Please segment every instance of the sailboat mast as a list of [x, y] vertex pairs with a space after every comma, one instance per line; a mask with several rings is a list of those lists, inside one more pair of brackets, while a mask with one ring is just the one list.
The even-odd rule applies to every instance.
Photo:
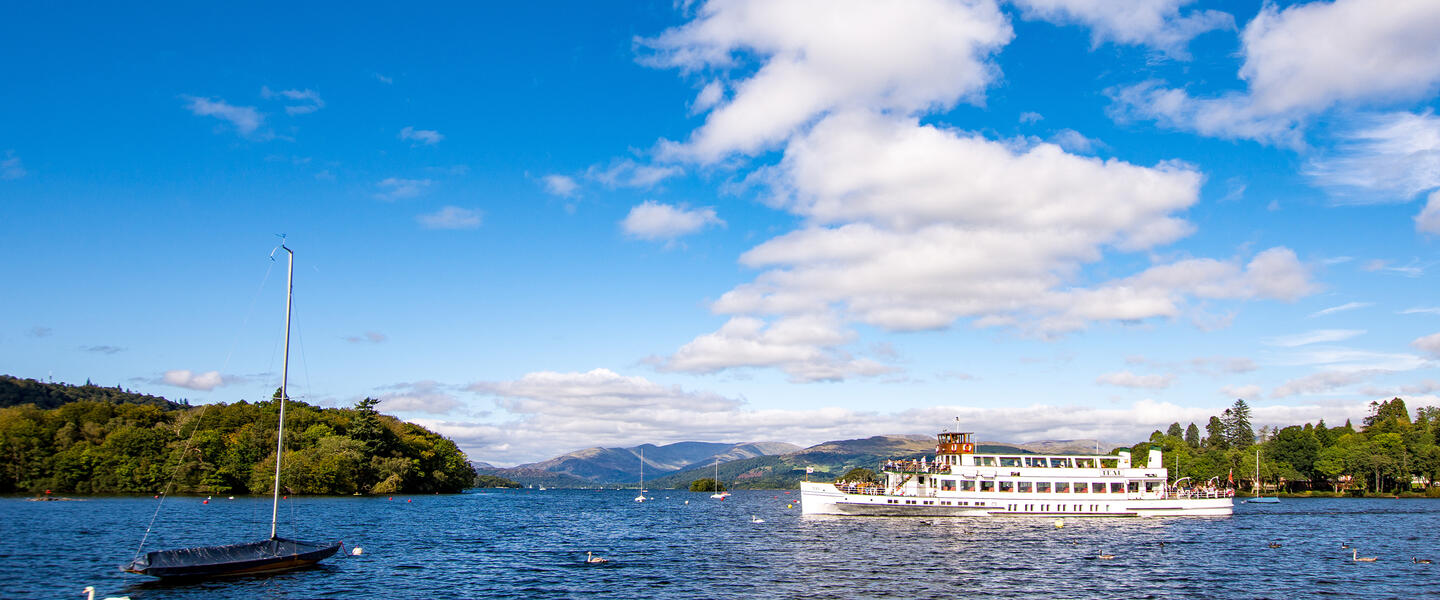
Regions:
[[277, 445], [273, 491], [271, 534], [273, 540], [276, 536], [276, 527], [278, 515], [279, 487], [281, 468], [281, 459], [283, 452], [283, 435], [285, 404], [287, 397], [288, 369], [288, 359], [291, 323], [291, 312], [293, 285], [293, 268], [294, 258], [293, 251], [282, 243], [281, 248], [287, 252], [288, 256], [284, 346], [282, 365], [282, 379], [279, 394], [279, 424], [277, 432]]

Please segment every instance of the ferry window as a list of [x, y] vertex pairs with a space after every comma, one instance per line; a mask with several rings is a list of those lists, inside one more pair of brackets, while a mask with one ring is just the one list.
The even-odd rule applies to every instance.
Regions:
[[1010, 481], [999, 481], [999, 492], [1014, 492], [1014, 482]]
[[981, 457], [980, 466], [986, 466], [993, 467], [997, 466], [997, 462], [996, 457], [990, 456], [984, 456], [986, 457]]
[[1025, 493], [1031, 493], [1031, 482], [1026, 481], [1018, 482], [1018, 492]]
[[952, 479], [941, 479], [941, 491], [954, 491], [956, 488], [956, 481]]
[[1125, 484], [1120, 482], [1112, 482], [1110, 485], [1110, 493], [1125, 493]]
[[1045, 458], [1025, 457], [1024, 462], [1026, 467], [1046, 467], [1047, 463]]
[[960, 484], [961, 491], [969, 492], [973, 492], [976, 486], [974, 481], [962, 480]]
[[1084, 482], [1075, 482], [1073, 489], [1074, 493], [1088, 493], [1088, 484]]
[[1127, 483], [1126, 491], [1132, 493], [1137, 493], [1139, 490], [1139, 482], [1135, 481], [1131, 481]]
[[1054, 491], [1057, 493], [1069, 493], [1069, 482], [1056, 482], [1054, 485]]
[[1105, 493], [1106, 490], [1104, 482], [1092, 482], [1090, 488], [1091, 486], [1091, 493]]
[[921, 476], [917, 478], [917, 483], [921, 485], [925, 484], [925, 476]]
[[1050, 482], [1038, 482], [1035, 484], [1036, 492], [1039, 493], [1050, 493]]
[[991, 481], [980, 481], [980, 492], [993, 492], [995, 487], [995, 482]]
[[1154, 492], [1158, 486], [1158, 482], [1152, 481], [1146, 481], [1145, 484], [1145, 492]]
[[1086, 458], [1076, 458], [1076, 466], [1080, 468], [1095, 468], [1094, 459]]
[[1050, 466], [1054, 468], [1071, 468], [1071, 463], [1070, 459], [1066, 458], [1050, 458]]
[[1119, 462], [1119, 458], [1113, 459], [1100, 459], [1101, 468], [1113, 469], [1118, 468]]
[[1017, 467], [1021, 466], [1020, 458], [1016, 457], [999, 457], [1000, 466], [1005, 467]]

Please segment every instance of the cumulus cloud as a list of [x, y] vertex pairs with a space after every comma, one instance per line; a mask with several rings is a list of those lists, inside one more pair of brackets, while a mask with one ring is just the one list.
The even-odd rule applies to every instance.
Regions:
[[[1220, 414], [1226, 406], [1197, 407], [1145, 400], [1114, 408], [1061, 404], [1011, 405], [1000, 407], [941, 405], [915, 409], [863, 411], [834, 407], [797, 410], [759, 409], [742, 400], [655, 382], [642, 377], [622, 375], [604, 368], [585, 372], [538, 372], [514, 380], [478, 382], [468, 387], [470, 391], [492, 397], [502, 413], [489, 420], [472, 421], [419, 418], [413, 420], [455, 440], [473, 459], [509, 465], [542, 460], [585, 446], [626, 447], [646, 443], [662, 444], [683, 441], [785, 441], [806, 446], [826, 441], [886, 434], [935, 435], [939, 424], [953, 423], [956, 417], [986, 439], [1018, 442], [1063, 439], [1139, 440], [1175, 421], [1205, 423], [1210, 416]], [[1364, 403], [1252, 407], [1252, 423], [1288, 424], [1362, 417], [1367, 412]], [[575, 442], [570, 446], [555, 446], [556, 435]]]
[[410, 126], [406, 126], [400, 131], [398, 138], [402, 140], [414, 141], [416, 145], [434, 145], [443, 140], [445, 136], [434, 130], [420, 130]]
[[1425, 206], [1419, 214], [1415, 217], [1416, 229], [1418, 232], [1440, 235], [1440, 191], [1431, 193]]
[[596, 165], [587, 169], [586, 176], [589, 180], [597, 181], [609, 188], [623, 187], [646, 188], [651, 187], [666, 179], [683, 174], [683, 169], [674, 165], [651, 165], [641, 164], [631, 159], [615, 160], [605, 167]]
[[1411, 346], [1423, 352], [1436, 359], [1440, 359], [1440, 333], [1435, 333], [1412, 341]]
[[265, 138], [270, 136], [259, 130], [264, 122], [264, 116], [255, 107], [231, 105], [222, 99], [214, 99], [189, 96], [182, 96], [187, 102], [185, 108], [197, 116], [207, 116], [219, 119], [227, 123], [239, 134], [243, 137], [252, 138]]
[[411, 383], [402, 383], [380, 388], [387, 391], [379, 396], [378, 409], [387, 412], [442, 414], [449, 413], [461, 406], [461, 402], [451, 393], [448, 387], [433, 381], [422, 381]]
[[23, 166], [19, 157], [14, 155], [14, 151], [7, 151], [4, 159], [0, 161], [0, 180], [12, 180], [24, 177], [27, 173]]
[[201, 373], [196, 373], [189, 370], [169, 370], [164, 373], [161, 381], [167, 385], [201, 391], [209, 391], [226, 383], [225, 378], [217, 371], [212, 371]]
[[467, 229], [474, 229], [481, 226], [484, 214], [478, 210], [446, 205], [437, 212], [418, 215], [415, 220], [423, 227], [427, 229], [446, 229], [450, 230]]
[[362, 334], [357, 336], [348, 336], [343, 339], [350, 343], [380, 343], [385, 342], [388, 338], [382, 333], [371, 331], [367, 331]]
[[579, 185], [572, 177], [556, 174], [551, 174], [542, 177], [541, 182], [546, 192], [559, 197], [566, 198], [571, 198], [578, 194], [579, 190]]
[[1224, 386], [1220, 392], [1225, 396], [1231, 398], [1249, 399], [1251, 401], [1263, 399], [1262, 388], [1257, 385], [1250, 384], [1248, 385], [1236, 385]]
[[1148, 46], [1175, 58], [1188, 59], [1187, 44], [1195, 36], [1214, 29], [1234, 29], [1234, 18], [1227, 13], [1213, 10], [1193, 10], [1181, 16], [1180, 7], [1193, 0], [1010, 0], [1014, 4], [1021, 7], [1024, 18], [1045, 20], [1059, 24], [1079, 24], [1089, 27], [1092, 32], [1092, 43], [1096, 46], [1107, 41]]
[[1145, 389], [1161, 389], [1168, 388], [1173, 382], [1176, 377], [1172, 374], [1139, 375], [1126, 371], [1103, 374], [1095, 379], [1098, 384]]
[[1432, 2], [1392, 2], [1379, 4], [1365, 0], [1302, 3], [1282, 9], [1267, 3], [1242, 32], [1244, 62], [1238, 76], [1246, 82], [1248, 90], [1202, 99], [1153, 81], [1113, 91], [1115, 116], [1152, 119], [1164, 125], [1216, 137], [1253, 139], [1262, 142], [1301, 146], [1299, 129], [1306, 118], [1337, 105], [1374, 101], [1391, 102], [1417, 98], [1433, 91], [1440, 82], [1440, 36], [1432, 35], [1440, 26], [1440, 5]]
[[380, 191], [376, 193], [375, 197], [382, 200], [391, 201], [416, 197], [432, 184], [432, 179], [413, 179], [390, 177], [380, 181], [376, 184]]
[[769, 323], [759, 318], [741, 316], [732, 318], [717, 331], [697, 337], [667, 358], [651, 360], [662, 370], [698, 373], [712, 373], [728, 369], [752, 367], [774, 367], [786, 372], [794, 382], [836, 381], [855, 376], [872, 376], [893, 372], [893, 368], [870, 359], [854, 357], [841, 347], [855, 340], [853, 332], [844, 329], [833, 315], [803, 314], [781, 318]]
[[[698, 73], [738, 68], [741, 56], [757, 56], [762, 63], [746, 77], [729, 83], [733, 93], [710, 110], [703, 125], [684, 143], [665, 145], [667, 157], [710, 164], [733, 153], [752, 154], [777, 145], [811, 121], [829, 111], [857, 106], [905, 114], [952, 106], [962, 99], [979, 99], [978, 93], [997, 77], [999, 71], [988, 59], [1014, 36], [1009, 23], [993, 1], [948, 2], [943, 0], [916, 0], [899, 7], [858, 0], [715, 0], [701, 5], [697, 19], [639, 43], [654, 52], [644, 59], [648, 64]], [[710, 100], [717, 93], [701, 91], [702, 100]]]
[[724, 221], [718, 218], [714, 209], [710, 207], [690, 208], [647, 201], [633, 207], [625, 218], [620, 224], [623, 231], [629, 236], [649, 240], [669, 240], [695, 233], [709, 225], [724, 226]]
[[285, 109], [286, 113], [290, 115], [308, 114], [317, 111], [326, 105], [317, 92], [309, 89], [272, 91], [267, 87], [262, 87], [261, 96], [266, 99], [280, 98], [290, 102], [298, 102], [298, 104], [286, 104]]

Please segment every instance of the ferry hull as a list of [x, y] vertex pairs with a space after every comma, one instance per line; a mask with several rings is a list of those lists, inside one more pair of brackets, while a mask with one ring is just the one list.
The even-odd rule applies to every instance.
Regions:
[[1094, 495], [1044, 496], [1035, 494], [974, 496], [953, 495], [931, 496], [855, 494], [841, 491], [832, 484], [807, 482], [801, 484], [803, 514], [820, 515], [951, 517], [1022, 516], [1057, 517], [1143, 517], [1208, 516], [1230, 516], [1233, 511], [1233, 500], [1229, 498], [1156, 498], [1152, 499], [1108, 498]]

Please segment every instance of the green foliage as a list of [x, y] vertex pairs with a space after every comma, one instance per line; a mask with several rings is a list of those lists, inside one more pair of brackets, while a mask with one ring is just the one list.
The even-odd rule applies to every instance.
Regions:
[[[275, 456], [278, 404], [272, 401], [191, 407], [170, 403], [138, 403], [80, 399], [47, 409], [30, 404], [0, 408], [0, 493], [33, 492], [49, 489], [57, 493], [193, 493], [262, 494], [271, 492]], [[292, 400], [287, 403], [281, 482], [283, 494], [314, 494], [457, 492], [474, 484], [475, 471], [453, 442], [420, 427], [375, 412], [375, 400], [365, 399], [354, 409], [323, 409]]]
[[689, 491], [696, 492], [719, 492], [725, 490], [724, 486], [712, 478], [703, 478], [690, 482]]
[[474, 482], [474, 487], [483, 488], [522, 488], [521, 484], [515, 481], [501, 477], [489, 475], [477, 475]]
[[879, 477], [873, 470], [866, 468], [852, 468], [839, 478], [838, 481], [853, 482], [868, 482], [877, 483], [881, 481]]
[[1187, 445], [1192, 448], [1199, 448], [1201, 444], [1201, 437], [1197, 425], [1193, 422], [1185, 429], [1184, 439]]

